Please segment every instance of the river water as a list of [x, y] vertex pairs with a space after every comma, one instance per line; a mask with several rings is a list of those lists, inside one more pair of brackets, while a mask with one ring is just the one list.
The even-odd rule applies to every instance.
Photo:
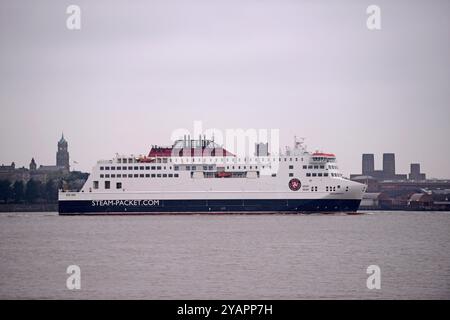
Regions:
[[[360, 215], [202, 215], [154, 216], [59, 216], [55, 213], [0, 213], [0, 299], [273, 299], [450, 299], [450, 212], [374, 212]], [[78, 265], [81, 270], [81, 290], [69, 290], [66, 286], [67, 275], [66, 270], [69, 265]], [[381, 288], [369, 290], [366, 285], [367, 269], [371, 264], [379, 266]]]

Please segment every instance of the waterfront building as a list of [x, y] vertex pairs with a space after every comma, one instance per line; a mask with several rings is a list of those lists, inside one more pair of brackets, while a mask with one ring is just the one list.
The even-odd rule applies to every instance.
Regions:
[[11, 182], [20, 181], [26, 182], [31, 179], [45, 183], [48, 180], [60, 177], [68, 173], [70, 169], [69, 160], [68, 144], [63, 134], [57, 145], [56, 161], [56, 165], [42, 165], [38, 166], [34, 158], [31, 159], [28, 170], [26, 167], [17, 168], [14, 162], [9, 165], [0, 165], [0, 180], [7, 180]]

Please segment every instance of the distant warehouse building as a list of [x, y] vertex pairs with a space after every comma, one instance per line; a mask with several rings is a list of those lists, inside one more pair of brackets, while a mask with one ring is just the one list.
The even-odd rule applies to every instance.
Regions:
[[408, 207], [411, 209], [424, 210], [431, 209], [433, 205], [433, 199], [431, 195], [423, 193], [414, 193], [416, 194], [412, 194], [408, 201]]
[[360, 209], [387, 209], [391, 207], [392, 203], [392, 201], [388, 195], [384, 193], [380, 192], [376, 193], [365, 193], [360, 204]]

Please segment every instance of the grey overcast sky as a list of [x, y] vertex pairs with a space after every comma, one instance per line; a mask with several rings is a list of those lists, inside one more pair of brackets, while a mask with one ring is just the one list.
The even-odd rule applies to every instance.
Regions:
[[[193, 129], [194, 120], [202, 120], [204, 128], [279, 128], [282, 144], [291, 144], [293, 135], [305, 137], [309, 149], [335, 152], [345, 175], [361, 171], [361, 153], [376, 153], [376, 166], [381, 167], [382, 152], [396, 152], [397, 172], [408, 173], [410, 162], [420, 162], [428, 176], [450, 178], [449, 122], [450, 118], [450, 1], [408, 1], [238, 0], [80, 1], [38, 1], [0, 0], [0, 163], [28, 166], [32, 156], [39, 164], [55, 164], [56, 143], [63, 131], [68, 141], [71, 159], [79, 162], [74, 168], [89, 171], [97, 160], [110, 158], [116, 153], [146, 154], [152, 144], [169, 144], [172, 131], [178, 128]], [[81, 7], [81, 30], [71, 31], [66, 28], [66, 7], [72, 3]], [[381, 9], [381, 31], [369, 31], [366, 26], [366, 7], [376, 3]]]

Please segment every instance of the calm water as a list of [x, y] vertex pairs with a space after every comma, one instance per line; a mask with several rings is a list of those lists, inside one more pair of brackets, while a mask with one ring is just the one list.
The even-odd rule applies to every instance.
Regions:
[[[33, 213], [21, 213], [0, 214], [0, 298], [76, 299], [80, 298], [167, 299], [297, 299], [348, 298], [353, 299], [402, 298], [411, 299], [450, 299], [450, 212], [377, 212], [357, 216], [337, 215], [268, 215], [198, 216], [60, 217], [55, 214]], [[81, 266], [81, 291], [66, 290], [66, 267], [72, 264]], [[366, 286], [366, 267], [373, 264], [381, 267], [381, 290], [368, 290]]]

